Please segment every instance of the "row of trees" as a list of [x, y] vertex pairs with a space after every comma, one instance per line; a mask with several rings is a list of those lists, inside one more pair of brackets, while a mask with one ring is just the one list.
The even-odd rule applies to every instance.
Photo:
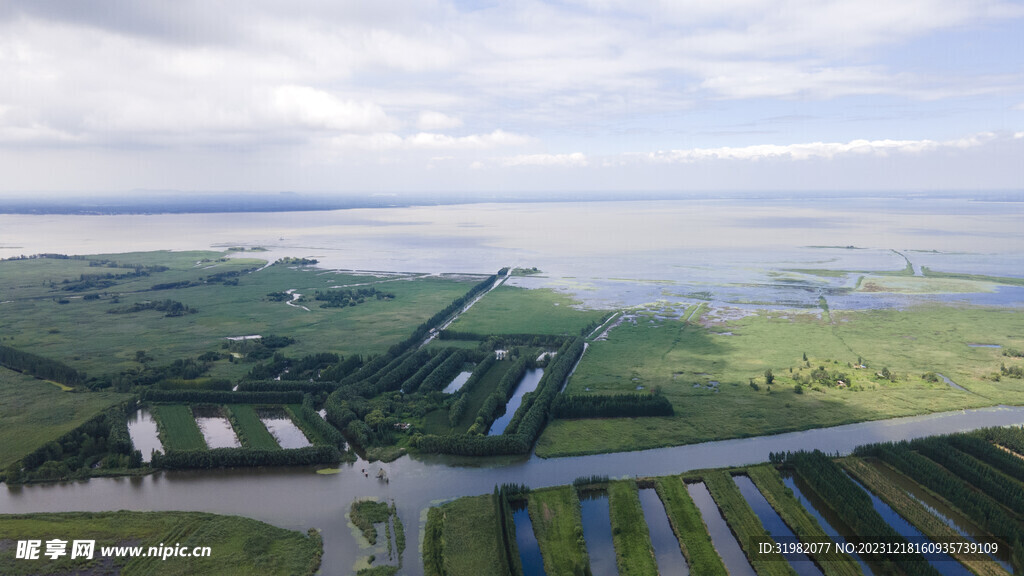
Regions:
[[512, 334], [490, 335], [478, 333], [446, 329], [439, 334], [440, 340], [467, 341], [487, 341], [495, 347], [504, 348], [515, 346], [526, 346], [550, 348], [562, 346], [569, 338], [561, 335], [537, 334]]
[[6, 481], [10, 484], [39, 480], [53, 480], [88, 477], [94, 465], [98, 464], [102, 468], [136, 468], [142, 465], [142, 454], [133, 448], [127, 426], [127, 420], [123, 406], [115, 406], [99, 414], [58, 438], [41, 446], [7, 468], [4, 474]]
[[938, 464], [1018, 514], [1024, 513], [1024, 490], [1019, 483], [1002, 474], [987, 464], [963, 452], [955, 447], [954, 443], [942, 438], [927, 438], [911, 442], [909, 446]]
[[494, 420], [504, 413], [508, 401], [511, 397], [527, 369], [527, 359], [520, 357], [502, 377], [495, 389], [485, 400], [478, 412], [474, 424], [469, 428], [468, 434], [483, 434], [487, 432]]
[[449, 406], [449, 420], [450, 426], [454, 428], [462, 418], [468, 405], [470, 395], [485, 375], [497, 361], [494, 354], [488, 354], [484, 360], [477, 364], [469, 378], [458, 392], [458, 398]]
[[940, 495], [994, 536], [1007, 543], [1014, 543], [1024, 537], [1020, 527], [1004, 508], [987, 496], [978, 492], [971, 485], [928, 458], [910, 449], [906, 441], [897, 444], [889, 443], [877, 444], [856, 448], [855, 454], [861, 456], [873, 456], [891, 465], [928, 489]]
[[[892, 528], [874, 509], [870, 496], [845, 474], [830, 457], [819, 451], [788, 453], [784, 456], [785, 464], [792, 466], [822, 499], [827, 502], [853, 531], [861, 542], [872, 543], [892, 543], [905, 546], [908, 541]], [[862, 554], [865, 558], [879, 563], [886, 572], [901, 572], [909, 576], [939, 576], [939, 572], [920, 554], [903, 554], [888, 556], [873, 554]]]
[[492, 504], [495, 509], [497, 520], [495, 527], [498, 533], [498, 541], [502, 547], [503, 553], [500, 559], [503, 570], [511, 576], [523, 576], [524, 574], [517, 543], [514, 515], [512, 507], [512, 499], [521, 497], [529, 492], [529, 488], [524, 485], [512, 484], [504, 484], [495, 487], [492, 496]]
[[297, 391], [306, 394], [319, 394], [332, 392], [340, 385], [336, 382], [318, 381], [310, 382], [282, 380], [262, 380], [258, 381], [243, 381], [238, 384], [238, 392], [282, 392]]
[[40, 378], [57, 382], [69, 386], [78, 386], [86, 383], [86, 374], [78, 371], [58, 361], [26, 352], [4, 345], [0, 345], [0, 365], [16, 371]]
[[168, 299], [163, 300], [136, 303], [130, 306], [109, 309], [106, 313], [113, 314], [128, 314], [151, 310], [163, 312], [165, 317], [179, 317], [188, 314], [193, 314], [199, 312], [194, 308], [190, 307], [178, 301]]
[[439, 366], [426, 377], [420, 385], [420, 392], [426, 392], [439, 391], [444, 389], [460, 372], [465, 361], [465, 353], [461, 350], [454, 350]]
[[303, 448], [284, 450], [262, 450], [242, 448], [221, 448], [206, 450], [169, 450], [164, 453], [155, 451], [152, 461], [153, 468], [170, 469], [209, 469], [225, 467], [288, 466], [338, 463], [341, 459], [341, 454], [335, 446], [315, 445]]
[[388, 353], [393, 356], [400, 354], [413, 346], [417, 345], [425, 339], [432, 329], [436, 329], [446, 320], [461, 309], [477, 295], [493, 286], [498, 276], [492, 275], [474, 286], [464, 295], [453, 300], [447, 307], [433, 315], [430, 319], [418, 326], [407, 339], [390, 347]]
[[568, 419], [630, 417], [672, 416], [674, 412], [673, 407], [665, 396], [658, 394], [636, 393], [610, 395], [592, 394], [560, 395], [554, 403], [553, 412], [554, 417]]
[[[524, 398], [524, 402], [514, 416], [503, 434], [495, 436], [484, 436], [478, 434], [450, 435], [426, 435], [416, 438], [416, 446], [423, 452], [476, 456], [515, 454], [524, 454], [530, 451], [547, 422], [554, 399], [561, 390], [562, 386], [584, 349], [583, 338], [575, 338], [564, 344], [545, 372], [535, 391]], [[470, 430], [472, 432], [481, 430], [479, 418]]]
[[355, 289], [333, 289], [325, 291], [316, 291], [314, 298], [317, 301], [322, 301], [321, 308], [342, 308], [348, 306], [354, 306], [362, 303], [368, 298], [373, 298], [377, 300], [392, 300], [396, 296], [392, 293], [384, 292], [372, 287], [363, 287]]
[[156, 390], [150, 389], [142, 392], [140, 396], [141, 401], [186, 404], [200, 403], [215, 404], [300, 404], [303, 399], [303, 393], [298, 391], [278, 392], [238, 392], [191, 390]]
[[324, 441], [336, 447], [342, 451], [345, 447], [345, 439], [341, 432], [322, 418], [315, 408], [315, 403], [312, 395], [306, 394], [299, 410], [303, 426], [312, 428], [313, 433], [318, 436]]

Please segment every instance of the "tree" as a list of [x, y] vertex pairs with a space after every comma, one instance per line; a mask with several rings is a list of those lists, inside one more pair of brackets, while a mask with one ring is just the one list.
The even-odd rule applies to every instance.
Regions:
[[766, 384], [771, 385], [774, 381], [774, 377], [773, 373], [771, 369], [767, 369], [764, 373], [766, 382]]

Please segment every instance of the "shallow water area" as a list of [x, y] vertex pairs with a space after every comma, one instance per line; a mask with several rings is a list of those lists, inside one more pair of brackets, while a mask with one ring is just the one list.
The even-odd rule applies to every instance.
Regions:
[[219, 409], [212, 409], [194, 408], [195, 420], [204, 437], [208, 448], [233, 448], [242, 447], [228, 419], [221, 414]]
[[468, 371], [463, 371], [456, 376], [443, 390], [444, 393], [451, 394], [459, 391], [471, 376], [472, 372]]
[[517, 500], [512, 503], [513, 517], [516, 533], [516, 542], [524, 574], [529, 575], [546, 576], [543, 564], [543, 560], [537, 539], [533, 530], [532, 524], [525, 501]]
[[[733, 480], [738, 487], [743, 497], [753, 510], [772, 539], [781, 544], [790, 544], [799, 542], [795, 535], [769, 503], [748, 476], [733, 476]], [[822, 572], [805, 553], [791, 552], [783, 554], [799, 576], [821, 576]]]
[[258, 414], [260, 420], [282, 448], [286, 449], [303, 448], [312, 445], [302, 432], [288, 416], [283, 410], [265, 409], [259, 409]]
[[544, 370], [539, 368], [527, 370], [517, 386], [514, 393], [506, 405], [506, 409], [505, 413], [494, 421], [487, 435], [499, 435], [503, 433], [521, 404], [525, 394], [534, 391], [542, 378]]
[[687, 576], [690, 572], [677, 539], [668, 520], [667, 513], [654, 488], [639, 489], [639, 497], [645, 520], [647, 524], [660, 576]]
[[158, 436], [158, 430], [156, 422], [152, 416], [146, 408], [142, 408], [128, 416], [128, 427], [129, 433], [134, 449], [139, 450], [142, 455], [143, 462], [150, 462], [153, 451], [163, 451], [163, 447]]
[[730, 576], [756, 576], [755, 572], [747, 559], [736, 538], [730, 529], [704, 483], [687, 484], [686, 488], [698, 509], [710, 535], [714, 547], [723, 561]]
[[586, 490], [579, 493], [584, 537], [590, 562], [591, 571], [594, 576], [616, 576], [618, 572], [612, 534], [609, 502], [607, 494], [603, 491]]

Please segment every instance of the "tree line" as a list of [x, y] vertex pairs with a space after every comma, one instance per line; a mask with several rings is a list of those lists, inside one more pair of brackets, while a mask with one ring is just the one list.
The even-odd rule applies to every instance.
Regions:
[[338, 463], [341, 459], [341, 454], [335, 446], [315, 445], [302, 448], [283, 450], [265, 450], [242, 448], [220, 448], [205, 450], [168, 450], [164, 452], [155, 452], [151, 463], [154, 468], [169, 469], [209, 469], [227, 467], [284, 466], [293, 466]]
[[555, 418], [573, 419], [596, 418], [669, 416], [674, 414], [673, 407], [665, 396], [658, 394], [636, 393], [606, 395], [602, 394], [586, 394], [560, 395], [555, 401], [552, 413]]
[[976, 491], [970, 484], [923, 455], [910, 449], [906, 442], [899, 443], [884, 443], [858, 447], [854, 453], [859, 456], [873, 456], [889, 464], [923, 486], [940, 495], [994, 536], [1011, 545], [1021, 540], [1024, 535], [1020, 527], [1004, 508], [987, 496]]
[[186, 404], [204, 403], [213, 404], [300, 404], [303, 399], [303, 393], [299, 391], [277, 392], [238, 392], [193, 390], [156, 390], [151, 389], [143, 391], [140, 395], [141, 401]]
[[[861, 542], [882, 542], [906, 545], [908, 541], [897, 532], [875, 511], [870, 496], [845, 474], [830, 457], [819, 451], [788, 453], [780, 456], [784, 463], [795, 468], [798, 473], [824, 501], [828, 503], [853, 531]], [[939, 572], [920, 554], [901, 554], [889, 556], [874, 554], [861, 554], [868, 560], [878, 562], [889, 572], [899, 571], [909, 576], [939, 576]], [[781, 455], [772, 455], [774, 459]]]
[[58, 361], [20, 350], [4, 345], [0, 345], [0, 365], [19, 372], [73, 387], [83, 385], [86, 381], [86, 374], [78, 371]]
[[494, 354], [488, 354], [484, 360], [477, 364], [468, 380], [463, 385], [461, 389], [457, 392], [458, 398], [449, 406], [449, 422], [451, 427], [455, 427], [464, 414], [469, 400], [469, 396], [485, 375], [497, 361]]

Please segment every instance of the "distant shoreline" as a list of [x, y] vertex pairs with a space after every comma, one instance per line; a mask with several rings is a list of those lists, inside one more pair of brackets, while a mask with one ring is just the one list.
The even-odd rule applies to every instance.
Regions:
[[977, 202], [1024, 202], [1024, 191], [988, 191], [953, 192], [947, 191], [912, 192], [847, 191], [839, 192], [660, 192], [654, 191], [630, 193], [615, 192], [473, 193], [339, 194], [261, 193], [190, 193], [141, 191], [122, 195], [64, 195], [0, 198], [0, 214], [43, 215], [122, 215], [290, 212], [442, 206], [492, 203], [613, 202], [675, 200], [732, 200], [774, 202], [801, 200], [873, 199], [930, 201], [937, 200], [953, 200]]

